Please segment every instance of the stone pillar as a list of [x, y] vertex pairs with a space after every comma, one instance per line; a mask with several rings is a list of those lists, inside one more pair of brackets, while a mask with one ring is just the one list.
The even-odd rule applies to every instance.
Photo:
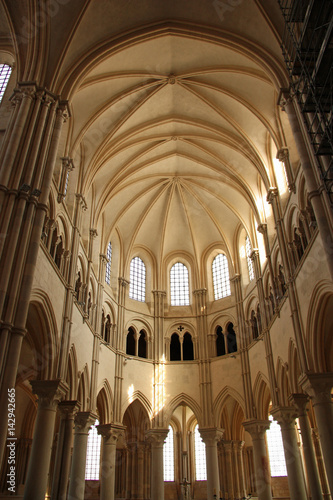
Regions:
[[302, 377], [299, 381], [302, 387], [309, 395], [312, 401], [317, 423], [318, 430], [326, 471], [331, 494], [333, 496], [333, 418], [333, 408], [331, 395], [331, 391], [333, 384], [333, 373], [317, 374], [312, 374], [308, 373], [302, 376]]
[[157, 428], [146, 431], [147, 439], [151, 444], [151, 497], [150, 495], [151, 500], [164, 500], [164, 486], [163, 463], [163, 445], [168, 433], [168, 429]]
[[73, 439], [74, 416], [79, 409], [80, 403], [77, 401], [61, 401], [58, 406], [61, 415], [60, 419], [59, 432], [55, 462], [54, 471], [51, 494], [51, 500], [64, 500], [67, 496], [67, 492], [70, 468], [71, 456], [71, 451]]
[[217, 442], [221, 440], [223, 435], [223, 430], [216, 428], [202, 428], [199, 429], [201, 437], [205, 444], [206, 448], [206, 456], [207, 478], [207, 499], [213, 499], [214, 494], [218, 494], [220, 490], [219, 474], [218, 461], [217, 446]]
[[307, 474], [312, 500], [323, 500], [322, 492], [315, 454], [312, 440], [310, 427], [306, 409], [308, 401], [308, 396], [301, 393], [299, 394], [292, 394], [290, 398], [289, 398], [292, 403], [297, 408], [303, 446], [304, 457], [306, 466]]
[[245, 474], [244, 466], [243, 453], [244, 441], [237, 441], [236, 444], [237, 461], [238, 465], [238, 476], [239, 486], [240, 498], [246, 497]]
[[78, 412], [75, 418], [75, 422], [74, 443], [72, 459], [68, 497], [68, 500], [84, 500], [85, 480], [86, 457], [88, 434], [91, 426], [97, 418], [97, 416], [91, 412], [87, 411], [88, 412]]
[[232, 441], [224, 441], [223, 443], [225, 454], [225, 464], [226, 468], [225, 485], [225, 491], [227, 495], [227, 498], [233, 498], [234, 496], [233, 479], [232, 456]]
[[97, 432], [101, 435], [103, 440], [102, 451], [101, 473], [100, 480], [100, 500], [114, 500], [115, 496], [115, 479], [116, 457], [116, 447], [118, 439], [123, 436], [125, 428], [121, 425], [115, 424], [102, 424], [97, 426]]
[[256, 491], [258, 496], [258, 500], [272, 500], [271, 483], [269, 461], [265, 440], [265, 433], [269, 428], [270, 422], [266, 420], [256, 420], [254, 419], [243, 422], [243, 425], [246, 431], [251, 435], [253, 444], [253, 456], [256, 485]]
[[138, 469], [138, 486], [137, 491], [139, 500], [144, 498], [144, 469], [145, 447], [145, 443], [140, 442], [142, 443], [138, 443], [137, 451]]
[[46, 492], [53, 440], [56, 411], [59, 401], [64, 397], [67, 387], [65, 383], [60, 380], [49, 380], [45, 381], [35, 380], [30, 382], [32, 386], [32, 392], [38, 396], [38, 402], [37, 415], [34, 429], [34, 433], [24, 493], [24, 500], [44, 500]]
[[295, 418], [297, 417], [297, 413], [293, 407], [273, 407], [271, 413], [273, 417], [279, 424], [281, 428], [288, 478], [288, 482], [291, 500], [307, 500], [307, 496], [304, 479], [304, 474], [297, 440], [295, 426]]

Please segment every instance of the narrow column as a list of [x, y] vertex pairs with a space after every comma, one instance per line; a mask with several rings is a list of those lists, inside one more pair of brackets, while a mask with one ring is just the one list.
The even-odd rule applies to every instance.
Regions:
[[276, 407], [272, 409], [271, 413], [274, 419], [279, 423], [281, 430], [285, 456], [286, 465], [288, 474], [288, 482], [291, 500], [307, 500], [307, 495], [305, 486], [303, 469], [295, 430], [295, 418], [297, 417], [297, 413], [293, 407]]
[[237, 441], [236, 444], [237, 461], [238, 465], [238, 474], [239, 486], [240, 498], [243, 498], [247, 496], [246, 494], [245, 479], [245, 472], [244, 468], [243, 453], [244, 441]]
[[329, 485], [331, 494], [333, 497], [333, 449], [332, 445], [333, 441], [333, 408], [331, 395], [331, 391], [333, 384], [333, 373], [317, 374], [311, 374], [307, 373], [299, 381], [303, 389], [308, 393], [311, 398], [316, 418], [319, 436]]
[[322, 500], [323, 498], [317, 465], [315, 455], [311, 434], [311, 431], [306, 409], [308, 401], [308, 395], [302, 394], [291, 394], [290, 400], [296, 407], [298, 411], [298, 417], [300, 426], [303, 445], [303, 449], [308, 479], [312, 500]]
[[44, 500], [46, 492], [54, 431], [54, 427], [57, 407], [60, 400], [64, 395], [67, 388], [66, 384], [59, 380], [39, 381], [35, 380], [30, 382], [32, 386], [33, 393], [38, 395], [38, 399], [37, 418], [35, 423], [33, 440], [28, 469], [24, 493], [24, 500]]
[[116, 447], [118, 439], [124, 434], [124, 427], [116, 424], [102, 424], [96, 427], [98, 432], [102, 437], [103, 441], [100, 483], [100, 500], [114, 500], [115, 496], [115, 479], [116, 457]]
[[272, 500], [271, 483], [269, 463], [265, 440], [265, 433], [269, 428], [270, 422], [266, 420], [256, 420], [254, 419], [243, 422], [243, 425], [246, 431], [251, 435], [253, 444], [253, 456], [256, 486], [256, 491], [258, 496], [258, 500]]
[[75, 418], [75, 422], [74, 443], [69, 487], [68, 500], [84, 500], [85, 480], [86, 457], [88, 434], [90, 427], [96, 421], [97, 416], [91, 412], [78, 412]]
[[163, 464], [163, 445], [169, 431], [166, 429], [157, 428], [155, 429], [151, 429], [147, 431], [147, 439], [151, 444], [151, 500], [164, 500], [164, 487]]
[[141, 443], [138, 443], [137, 451], [138, 463], [138, 487], [137, 491], [139, 500], [144, 498], [144, 459], [145, 447], [145, 443], [139, 442]]
[[67, 497], [67, 492], [70, 468], [71, 456], [71, 451], [73, 440], [74, 414], [79, 410], [80, 403], [77, 401], [63, 401], [59, 403], [58, 408], [61, 414], [60, 421], [59, 432], [55, 462], [55, 463], [51, 494], [51, 500], [63, 500]]
[[206, 448], [206, 456], [207, 478], [207, 499], [213, 499], [215, 494], [219, 494], [220, 488], [218, 463], [217, 444], [222, 438], [223, 434], [223, 430], [216, 428], [203, 428], [199, 429], [201, 437], [205, 444]]
[[225, 480], [226, 478], [225, 490], [227, 494], [227, 498], [233, 498], [234, 496], [233, 479], [232, 458], [232, 441], [224, 441], [223, 444], [225, 452], [226, 477]]

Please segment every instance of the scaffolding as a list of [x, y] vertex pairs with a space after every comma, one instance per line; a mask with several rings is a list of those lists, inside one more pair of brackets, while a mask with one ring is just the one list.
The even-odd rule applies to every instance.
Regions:
[[278, 0], [285, 22], [285, 28], [282, 45], [283, 54], [289, 75], [291, 87], [297, 98], [317, 161], [318, 167], [332, 206], [333, 206], [333, 81], [333, 0]]

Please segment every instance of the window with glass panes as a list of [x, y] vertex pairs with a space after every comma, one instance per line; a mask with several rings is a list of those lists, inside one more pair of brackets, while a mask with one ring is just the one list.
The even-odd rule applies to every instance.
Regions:
[[2, 99], [6, 89], [12, 70], [12, 68], [8, 65], [4, 64], [0, 64], [0, 103]]
[[89, 431], [88, 437], [86, 461], [85, 480], [99, 480], [100, 464], [101, 441], [101, 437], [102, 436], [98, 435], [96, 426], [99, 425], [99, 421], [97, 419], [94, 424]]
[[146, 274], [146, 270], [145, 266], [143, 262], [138, 256], [132, 259], [130, 266], [130, 280], [129, 297], [135, 300], [145, 302], [145, 294]]
[[201, 438], [198, 427], [196, 424], [194, 436], [195, 438], [195, 461], [196, 481], [203, 481], [207, 480], [206, 458], [206, 454], [205, 445]]
[[250, 281], [252, 281], [254, 279], [254, 275], [253, 264], [252, 260], [250, 256], [252, 252], [252, 248], [250, 240], [248, 236], [246, 238], [246, 253], [247, 261], [249, 276]]
[[271, 474], [272, 477], [281, 476], [287, 476], [287, 472], [286, 467], [284, 450], [281, 432], [279, 424], [275, 421], [271, 415], [269, 419], [271, 423], [269, 429], [266, 433], [267, 444], [269, 455]]
[[171, 306], [184, 306], [189, 305], [189, 276], [187, 267], [183, 263], [178, 262], [171, 268], [170, 275], [171, 304]]
[[108, 263], [107, 261], [106, 268], [105, 279], [106, 283], [110, 284], [110, 276], [111, 264], [112, 250], [112, 246], [110, 241], [107, 248], [107, 257]]
[[213, 280], [214, 288], [214, 296], [215, 300], [217, 300], [231, 295], [229, 273], [227, 257], [223, 254], [218, 254], [215, 258], [212, 265]]
[[163, 455], [164, 477], [164, 481], [174, 481], [174, 449], [173, 430], [171, 426], [169, 426], [169, 431], [163, 447]]

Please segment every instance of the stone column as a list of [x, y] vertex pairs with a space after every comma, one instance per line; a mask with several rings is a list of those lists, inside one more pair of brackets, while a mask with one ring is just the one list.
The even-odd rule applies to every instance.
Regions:
[[86, 457], [88, 434], [91, 426], [97, 418], [97, 416], [91, 412], [87, 411], [88, 412], [78, 412], [75, 418], [75, 422], [74, 443], [72, 459], [68, 497], [68, 500], [84, 500], [85, 480]]
[[246, 493], [245, 478], [245, 474], [243, 457], [243, 453], [244, 441], [237, 441], [236, 444], [237, 461], [238, 465], [238, 473], [239, 487], [240, 497], [242, 498], [247, 496]]
[[67, 387], [63, 381], [59, 380], [49, 380], [45, 381], [35, 380], [30, 382], [32, 386], [32, 392], [38, 396], [38, 405], [32, 446], [29, 463], [24, 493], [24, 500], [44, 500], [46, 492], [53, 440], [56, 411], [59, 401], [64, 397]]
[[232, 456], [232, 441], [224, 441], [223, 444], [225, 452], [225, 464], [226, 468], [225, 485], [225, 491], [228, 495], [227, 498], [233, 498], [234, 496], [233, 479]]
[[331, 391], [333, 384], [333, 372], [322, 374], [308, 373], [302, 376], [302, 377], [299, 381], [302, 387], [309, 395], [312, 401], [317, 423], [318, 430], [326, 471], [331, 494], [333, 496], [333, 418], [333, 408], [331, 395]]
[[147, 439], [151, 444], [151, 500], [164, 500], [164, 486], [163, 463], [163, 445], [168, 433], [168, 429], [157, 428], [146, 431]]
[[221, 440], [223, 435], [223, 430], [216, 428], [202, 428], [199, 429], [201, 437], [205, 444], [206, 448], [206, 456], [207, 478], [207, 498], [212, 500], [214, 494], [218, 494], [220, 490], [219, 474], [218, 461], [217, 446], [217, 442]]
[[273, 407], [271, 413], [273, 417], [279, 424], [281, 428], [288, 478], [288, 482], [291, 500], [307, 500], [307, 496], [304, 479], [304, 474], [297, 440], [295, 426], [295, 418], [297, 417], [297, 413], [293, 407]]
[[271, 483], [269, 461], [265, 440], [265, 433], [269, 428], [270, 422], [266, 420], [256, 420], [254, 419], [243, 422], [243, 425], [246, 431], [251, 435], [253, 444], [253, 457], [257, 496], [258, 494], [258, 500], [272, 500]]
[[116, 424], [102, 424], [97, 426], [97, 432], [101, 435], [103, 440], [100, 485], [100, 500], [114, 500], [115, 496], [115, 479], [116, 457], [116, 446], [119, 438], [124, 435], [124, 426]]
[[63, 401], [59, 403], [58, 408], [61, 414], [60, 420], [59, 431], [53, 478], [51, 494], [51, 500], [65, 500], [67, 496], [67, 492], [70, 468], [71, 456], [71, 451], [73, 440], [74, 417], [80, 406], [79, 401]]
[[297, 408], [303, 446], [304, 457], [306, 466], [307, 474], [312, 500], [323, 500], [322, 492], [315, 454], [312, 440], [310, 427], [306, 409], [308, 401], [308, 396], [301, 393], [299, 394], [292, 394], [290, 398], [289, 398], [292, 403]]
[[138, 486], [137, 491], [139, 500], [144, 498], [144, 469], [145, 447], [145, 443], [143, 442], [139, 442], [141, 443], [138, 443], [137, 451], [138, 465]]

